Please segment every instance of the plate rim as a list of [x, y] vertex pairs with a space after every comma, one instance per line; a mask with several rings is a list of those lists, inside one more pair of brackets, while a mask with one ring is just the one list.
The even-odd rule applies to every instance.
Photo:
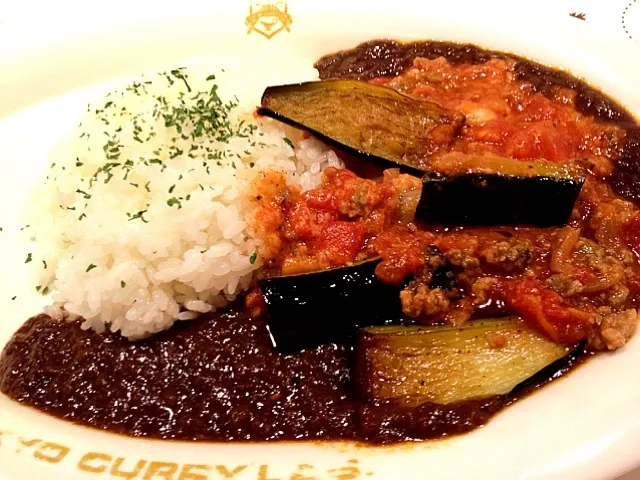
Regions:
[[[41, 55], [43, 50], [41, 49], [36, 48], [36, 52], [25, 53], [24, 55], [27, 56], [31, 54], [35, 54], [36, 56]], [[634, 460], [634, 465], [632, 465], [632, 467], [637, 465], [640, 464], [640, 457], [639, 457]], [[612, 469], [611, 472], [613, 474], [625, 473], [624, 471], [620, 471], [616, 470], [616, 473]], [[635, 112], [637, 116], [640, 116], [640, 108], [636, 108], [634, 114]], [[1, 65], [3, 61], [10, 61], [11, 60], [6, 60], [6, 56], [4, 60], [0, 55], [0, 63]], [[109, 31], [112, 27], [113, 26], [108, 26], [104, 28], [106, 29], [105, 30]], [[52, 46], [51, 42], [48, 46], [48, 47]], [[640, 49], [638, 49], [638, 52], [640, 52]], [[82, 36], [82, 34], [79, 35]], [[23, 59], [25, 58], [24, 56]], [[626, 467], [625, 470], [626, 472]]]

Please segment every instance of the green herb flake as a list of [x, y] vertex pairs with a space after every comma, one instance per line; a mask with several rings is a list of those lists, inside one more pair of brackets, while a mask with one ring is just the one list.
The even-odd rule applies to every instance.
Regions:
[[144, 212], [145, 214], [147, 210], [142, 210], [144, 211], [140, 211], [132, 215], [128, 213], [127, 212], [127, 216], [129, 216], [129, 221], [131, 221], [137, 219], [142, 219], [140, 220], [144, 222], [142, 223], [148, 223], [148, 222], [144, 217]]
[[121, 288], [125, 288], [126, 284], [126, 282], [122, 280], [121, 279], [120, 284]]
[[32, 253], [28, 253], [27, 258], [26, 256], [25, 264], [28, 263], [30, 263], [32, 260]]
[[16, 300], [17, 296], [13, 296], [11, 299], [12, 301]]
[[179, 199], [175, 197], [171, 197], [168, 201], [167, 199], [167, 205], [171, 207], [175, 206], [176, 205], [179, 207], [177, 208], [181, 208], [181, 203]]
[[86, 272], [88, 272], [97, 267], [95, 264], [92, 263], [87, 267]]
[[40, 291], [42, 287], [41, 285], [38, 285], [35, 287], [36, 291], [37, 292], [39, 292]]
[[78, 189], [77, 188], [76, 192], [84, 196], [85, 199], [90, 199], [91, 197], [91, 195], [82, 190]]
[[257, 258], [257, 252], [254, 252], [251, 256], [249, 260], [251, 264], [254, 264]]
[[48, 268], [48, 265], [46, 261], [44, 260], [42, 260], [42, 262], [45, 270], [46, 269]]
[[49, 291], [49, 287], [47, 286], [45, 286], [41, 293], [43, 295], [47, 295]]
[[293, 143], [289, 138], [285, 137], [284, 136], [283, 141], [292, 148], [294, 148], [294, 144]]

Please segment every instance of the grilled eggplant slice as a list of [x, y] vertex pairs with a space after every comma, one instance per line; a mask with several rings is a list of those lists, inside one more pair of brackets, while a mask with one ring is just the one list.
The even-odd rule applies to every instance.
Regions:
[[280, 353], [288, 353], [329, 343], [355, 343], [358, 326], [376, 325], [399, 318], [401, 311], [399, 297], [399, 287], [390, 286], [380, 281], [375, 274], [375, 268], [380, 259], [371, 259], [358, 264], [304, 274], [267, 278], [258, 282], [266, 303], [266, 320], [274, 346]]
[[268, 87], [264, 92], [258, 113], [306, 130], [325, 141], [360, 157], [386, 167], [396, 167], [420, 175], [428, 156], [442, 147], [450, 144], [462, 126], [464, 118], [461, 114], [444, 109], [435, 103], [406, 96], [390, 88], [354, 80], [326, 80], [298, 84]]
[[518, 392], [534, 383], [546, 381], [563, 368], [576, 348], [555, 344], [513, 317], [476, 320], [459, 327], [445, 326], [420, 327], [414, 326], [390, 326], [370, 327], [362, 329], [359, 340], [356, 371], [357, 381], [363, 397], [368, 400], [385, 400], [410, 408], [426, 402], [446, 404]]
[[470, 155], [454, 152], [432, 158], [423, 179], [423, 188], [415, 216], [422, 222], [449, 225], [505, 225], [518, 224], [542, 227], [566, 225], [585, 179], [584, 173], [579, 167], [542, 160], [527, 162], [514, 159], [487, 155]]
[[585, 179], [585, 173], [575, 166], [542, 160], [527, 162], [504, 157], [453, 152], [443, 154], [435, 153], [442, 147], [451, 144], [463, 124], [463, 116], [444, 109], [435, 103], [406, 96], [392, 89], [354, 80], [326, 80], [322, 81], [270, 87], [265, 90], [258, 113], [272, 117], [310, 132], [323, 140], [363, 159], [385, 167], [395, 167], [423, 179], [423, 186], [415, 217], [423, 222], [447, 225], [531, 225], [541, 227], [566, 225]]

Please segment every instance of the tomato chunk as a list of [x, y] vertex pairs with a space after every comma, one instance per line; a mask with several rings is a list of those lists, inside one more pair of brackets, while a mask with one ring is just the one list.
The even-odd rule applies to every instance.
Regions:
[[591, 314], [568, 306], [564, 305], [561, 297], [554, 291], [544, 287], [536, 280], [514, 280], [503, 282], [495, 290], [501, 292], [501, 296], [507, 307], [522, 317], [524, 321], [536, 328], [556, 343], [575, 343], [586, 337], [586, 327]]
[[323, 229], [319, 236], [313, 243], [313, 248], [318, 251], [322, 251], [322, 254], [327, 262], [332, 265], [340, 265], [345, 263], [354, 261], [361, 248], [364, 236], [364, 229], [361, 223], [342, 221], [335, 221], [327, 224], [323, 225]]
[[380, 234], [373, 243], [374, 250], [381, 257], [382, 261], [376, 268], [376, 275], [384, 282], [390, 284], [399, 284], [410, 275], [415, 273], [425, 265], [424, 250], [426, 245], [433, 242], [434, 236], [427, 232], [412, 232], [407, 227], [395, 226]]

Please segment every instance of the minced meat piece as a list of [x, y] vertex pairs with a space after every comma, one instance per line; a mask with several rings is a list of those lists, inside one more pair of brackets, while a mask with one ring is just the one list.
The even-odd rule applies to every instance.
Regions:
[[517, 270], [521, 270], [529, 266], [532, 260], [532, 253], [533, 245], [529, 240], [513, 239], [514, 240], [498, 242], [482, 249], [479, 253], [481, 258], [489, 264], [498, 266], [508, 271]]
[[423, 249], [423, 267], [416, 271], [414, 277], [415, 281], [428, 285], [431, 283], [434, 276], [438, 270], [447, 265], [445, 258], [437, 247], [428, 245]]
[[347, 198], [341, 199], [338, 205], [341, 213], [351, 218], [365, 216], [371, 209], [371, 204], [374, 204], [378, 203], [379, 199], [369, 193], [374, 190], [367, 184], [363, 182], [354, 182], [352, 193]]
[[459, 326], [467, 322], [471, 317], [473, 313], [474, 309], [472, 302], [467, 299], [463, 299], [455, 303], [452, 307], [445, 315], [443, 319], [445, 323], [455, 326]]
[[627, 300], [629, 296], [630, 292], [626, 286], [621, 283], [617, 283], [610, 288], [607, 292], [607, 302], [609, 306], [615, 307], [619, 307], [623, 305]]
[[473, 256], [466, 253], [459, 249], [452, 249], [445, 253], [445, 257], [449, 262], [452, 265], [461, 267], [465, 269], [471, 269], [479, 267], [480, 263], [479, 259]]
[[472, 288], [472, 292], [475, 297], [477, 304], [485, 303], [488, 299], [488, 294], [490, 290], [498, 281], [495, 277], [483, 277], [478, 279], [473, 283]]
[[445, 291], [439, 288], [430, 289], [425, 283], [411, 282], [400, 294], [402, 309], [405, 314], [410, 317], [415, 318], [421, 315], [431, 315], [444, 312], [450, 307], [450, 302]]
[[634, 334], [637, 327], [638, 319], [638, 314], [635, 309], [629, 309], [622, 312], [612, 313], [603, 317], [596, 318], [590, 326], [588, 333], [588, 341], [590, 346], [596, 350], [615, 350], [625, 345]]
[[570, 275], [564, 274], [555, 274], [548, 278], [546, 282], [547, 285], [563, 297], [569, 297], [581, 293], [583, 289], [582, 283]]
[[445, 258], [437, 247], [431, 246], [427, 246], [425, 250], [425, 264], [429, 269], [434, 270], [443, 266], [446, 264]]

